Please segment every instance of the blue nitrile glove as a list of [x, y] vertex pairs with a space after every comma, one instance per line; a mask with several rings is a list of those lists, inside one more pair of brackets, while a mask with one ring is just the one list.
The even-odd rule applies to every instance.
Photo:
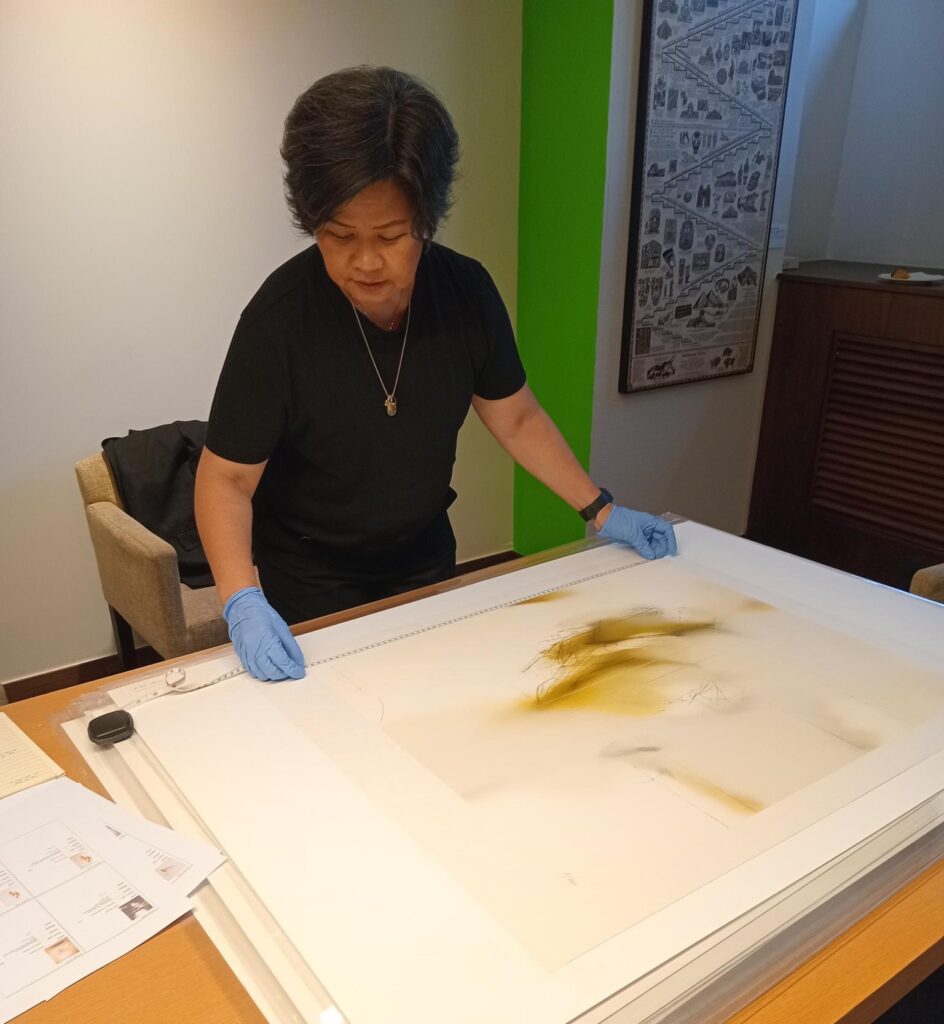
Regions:
[[305, 674], [304, 658], [298, 644], [285, 622], [266, 600], [259, 587], [246, 587], [232, 594], [222, 610], [228, 625], [230, 638], [245, 669], [255, 678], [265, 681], [303, 678]]
[[598, 534], [602, 537], [631, 545], [646, 559], [654, 559], [677, 554], [677, 543], [672, 525], [661, 518], [613, 504], [608, 517]]

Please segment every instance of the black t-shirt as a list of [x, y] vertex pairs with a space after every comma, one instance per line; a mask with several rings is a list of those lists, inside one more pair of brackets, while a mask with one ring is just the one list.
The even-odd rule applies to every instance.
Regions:
[[[265, 281], [240, 317], [215, 393], [205, 445], [218, 456], [242, 464], [268, 463], [254, 497], [254, 544], [257, 560], [269, 552], [291, 552], [301, 542], [308, 551], [333, 562], [389, 555], [416, 544], [456, 497], [450, 486], [458, 433], [475, 394], [490, 400], [511, 396], [526, 382], [507, 312], [492, 280], [480, 263], [434, 243], [423, 253], [418, 265], [394, 416], [387, 415], [384, 394], [347, 297], [328, 277], [320, 251], [315, 244], [283, 264]], [[391, 333], [360, 319], [386, 388], [393, 387], [406, 325]]]

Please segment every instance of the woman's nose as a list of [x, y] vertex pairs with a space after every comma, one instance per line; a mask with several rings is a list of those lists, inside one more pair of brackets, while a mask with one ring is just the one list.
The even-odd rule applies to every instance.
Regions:
[[380, 269], [383, 265], [383, 260], [379, 249], [374, 245], [368, 242], [358, 245], [355, 250], [354, 259], [354, 265], [355, 269], [365, 272], [374, 272]]

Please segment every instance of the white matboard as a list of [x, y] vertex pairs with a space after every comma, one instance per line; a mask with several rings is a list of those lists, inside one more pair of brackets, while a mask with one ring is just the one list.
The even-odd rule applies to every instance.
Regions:
[[[325, 659], [304, 681], [269, 686], [242, 679], [137, 709], [138, 731], [354, 1024], [434, 1021], [568, 1021], [937, 794], [942, 776], [944, 683], [934, 661], [931, 631], [942, 619], [932, 606], [691, 524], [679, 527], [681, 557], [644, 565], [623, 549], [603, 548], [303, 638], [306, 657]], [[567, 667], [539, 654], [601, 619], [644, 615], [692, 625], [675, 636], [635, 637], [607, 650], [643, 651], [614, 674], [548, 703], [534, 704], [535, 692], [553, 693]], [[534, 595], [557, 589], [565, 593], [535, 602]], [[626, 688], [644, 689], [643, 707]]]

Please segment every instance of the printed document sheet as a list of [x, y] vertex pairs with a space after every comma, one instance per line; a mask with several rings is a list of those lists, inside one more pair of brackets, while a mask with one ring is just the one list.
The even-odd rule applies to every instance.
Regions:
[[64, 779], [45, 783], [0, 801], [0, 1024], [9, 1020], [127, 952], [190, 910], [188, 894], [222, 859], [218, 851], [129, 814], [73, 782]]
[[50, 758], [4, 713], [0, 713], [0, 799], [34, 785], [48, 781], [64, 774], [63, 770]]

